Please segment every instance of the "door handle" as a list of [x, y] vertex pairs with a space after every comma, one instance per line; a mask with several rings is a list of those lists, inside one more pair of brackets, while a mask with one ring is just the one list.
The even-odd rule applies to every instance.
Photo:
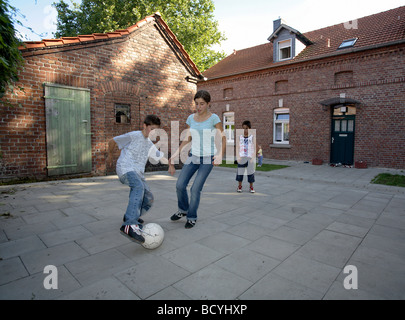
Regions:
[[334, 137], [332, 137], [332, 145], [334, 142]]

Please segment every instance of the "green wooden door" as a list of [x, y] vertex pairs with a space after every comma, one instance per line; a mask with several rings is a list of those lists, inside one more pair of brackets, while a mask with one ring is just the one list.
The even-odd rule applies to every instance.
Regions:
[[354, 142], [355, 122], [355, 118], [354, 114], [349, 116], [334, 116], [332, 119], [332, 130], [331, 153], [331, 163], [339, 163], [345, 165], [353, 165], [354, 149]]
[[87, 89], [74, 88], [51, 84], [45, 84], [46, 131], [47, 145], [47, 167], [49, 176], [91, 172], [91, 149], [90, 116], [90, 91]]

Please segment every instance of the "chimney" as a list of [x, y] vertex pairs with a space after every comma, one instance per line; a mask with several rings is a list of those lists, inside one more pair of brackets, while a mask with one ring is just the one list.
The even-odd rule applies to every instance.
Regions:
[[277, 30], [280, 26], [280, 25], [285, 23], [285, 21], [280, 18], [282, 17], [277, 18], [279, 19], [273, 21], [273, 32]]

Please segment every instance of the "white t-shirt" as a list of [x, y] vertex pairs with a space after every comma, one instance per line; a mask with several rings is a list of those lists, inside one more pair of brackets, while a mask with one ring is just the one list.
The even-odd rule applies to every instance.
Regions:
[[142, 177], [144, 177], [145, 166], [149, 158], [153, 158], [154, 160], [159, 161], [164, 156], [163, 152], [159, 151], [150, 139], [144, 137], [142, 131], [133, 131], [113, 138], [121, 152], [120, 156], [118, 159], [116, 167], [117, 175], [120, 177], [128, 172], [133, 171], [137, 172]]

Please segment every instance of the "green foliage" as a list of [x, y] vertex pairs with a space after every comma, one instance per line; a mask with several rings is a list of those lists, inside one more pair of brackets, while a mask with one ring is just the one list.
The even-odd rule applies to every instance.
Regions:
[[218, 30], [218, 22], [214, 20], [214, 5], [212, 0], [82, 0], [81, 5], [71, 0], [71, 6], [62, 0], [54, 5], [58, 13], [56, 37], [75, 36], [82, 34], [102, 33], [114, 31], [118, 29], [125, 29], [149, 15], [159, 12], [190, 56], [201, 72], [207, 69], [226, 56], [224, 52], [216, 52], [210, 48], [227, 38]]
[[13, 91], [14, 88], [12, 84], [18, 80], [18, 71], [23, 63], [23, 59], [21, 53], [18, 48], [21, 43], [15, 35], [15, 29], [11, 17], [11, 12], [16, 12], [15, 8], [10, 6], [5, 0], [0, 0], [0, 99], [2, 98], [7, 90]]

